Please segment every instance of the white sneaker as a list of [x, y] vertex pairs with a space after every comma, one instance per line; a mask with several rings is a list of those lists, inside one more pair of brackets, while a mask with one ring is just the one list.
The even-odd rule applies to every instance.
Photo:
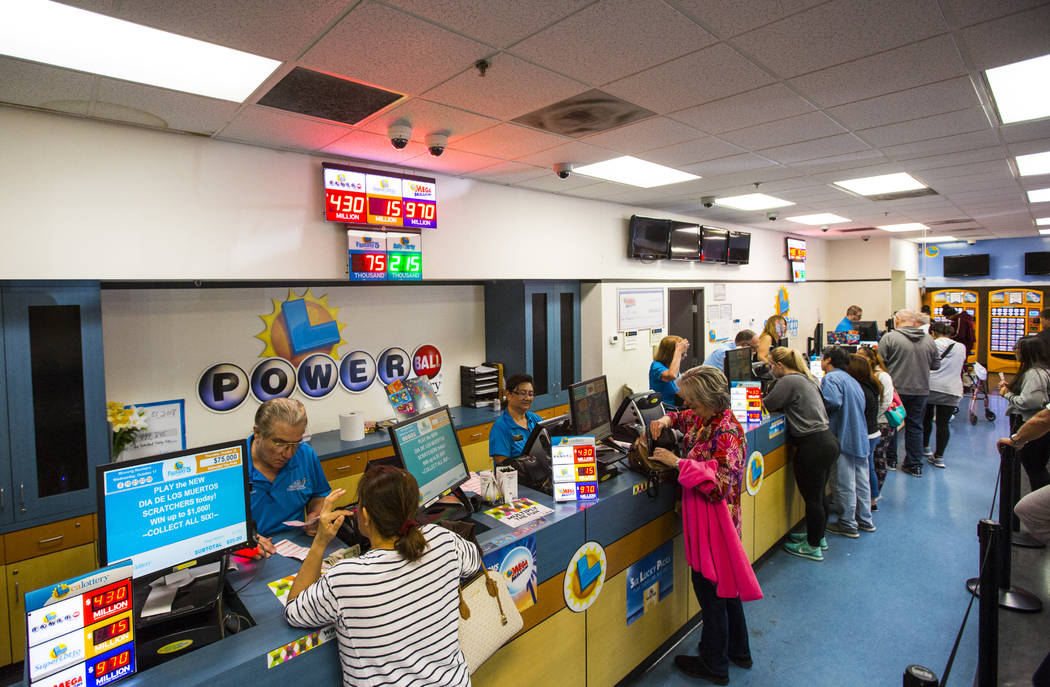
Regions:
[[923, 455], [926, 456], [932, 456], [934, 455], [934, 451], [929, 447], [924, 447], [923, 450]]

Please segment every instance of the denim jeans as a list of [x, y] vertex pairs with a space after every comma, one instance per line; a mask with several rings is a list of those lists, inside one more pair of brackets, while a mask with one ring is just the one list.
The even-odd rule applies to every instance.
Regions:
[[900, 398], [907, 414], [905, 422], [905, 448], [906, 454], [902, 464], [903, 467], [921, 468], [923, 461], [923, 424], [926, 401], [929, 395], [907, 395], [901, 394]]
[[707, 580], [699, 571], [691, 571], [693, 587], [701, 607], [703, 625], [699, 647], [699, 654], [712, 672], [719, 676], [727, 676], [729, 656], [741, 659], [751, 658], [747, 627], [741, 600], [737, 597], [730, 599], [717, 596], [715, 583]]
[[868, 460], [869, 464], [869, 483], [871, 498], [873, 500], [879, 497], [880, 487], [877, 477], [875, 465], [875, 449], [881, 440], [881, 436], [869, 439], [870, 448]]
[[836, 464], [836, 480], [834, 496], [836, 503], [836, 510], [842, 511], [838, 522], [845, 527], [856, 529], [859, 522], [868, 525], [873, 524], [871, 510], [871, 496], [869, 482], [869, 456], [855, 457], [841, 454]]

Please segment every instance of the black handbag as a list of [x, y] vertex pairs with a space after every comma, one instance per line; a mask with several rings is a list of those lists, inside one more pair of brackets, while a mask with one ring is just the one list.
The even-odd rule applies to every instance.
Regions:
[[668, 466], [653, 460], [649, 457], [656, 448], [664, 448], [673, 452], [678, 452], [683, 435], [675, 429], [665, 429], [654, 442], [646, 428], [644, 434], [640, 433], [643, 439], [634, 443], [627, 456], [630, 469], [646, 477], [646, 491], [648, 496], [655, 498], [658, 494], [658, 485], [663, 482], [677, 482], [677, 470], [673, 467]]

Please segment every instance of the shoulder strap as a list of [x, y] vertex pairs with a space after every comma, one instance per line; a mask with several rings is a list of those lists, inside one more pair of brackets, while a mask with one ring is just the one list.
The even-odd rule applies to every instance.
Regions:
[[943, 360], [949, 353], [953, 349], [957, 342], [953, 341], [945, 349], [940, 355], [940, 359]]

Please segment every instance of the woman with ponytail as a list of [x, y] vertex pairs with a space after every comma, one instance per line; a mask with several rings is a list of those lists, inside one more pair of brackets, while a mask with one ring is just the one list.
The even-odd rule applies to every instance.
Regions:
[[797, 447], [793, 461], [795, 479], [806, 506], [806, 532], [792, 533], [784, 547], [790, 554], [817, 561], [823, 561], [823, 551], [827, 546], [824, 536], [827, 518], [824, 502], [824, 489], [840, 451], [839, 442], [830, 429], [821, 391], [809, 372], [805, 361], [798, 352], [784, 347], [775, 347], [770, 352], [770, 370], [776, 381], [766, 393], [763, 400], [769, 411], [784, 411], [790, 440]]
[[[285, 612], [287, 622], [296, 627], [336, 626], [344, 685], [387, 684], [418, 686], [458, 686], [470, 684], [468, 668], [458, 643], [459, 578], [470, 576], [480, 568], [479, 549], [455, 533], [436, 525], [421, 525], [414, 520], [420, 498], [416, 480], [406, 471], [385, 465], [365, 472], [358, 485], [358, 511], [334, 510], [334, 503], [346, 492], [337, 488], [324, 501], [315, 538], [291, 589]], [[322, 576], [321, 565], [325, 550], [346, 517], [355, 517], [360, 532], [371, 543], [370, 551], [358, 557], [339, 561]]]

